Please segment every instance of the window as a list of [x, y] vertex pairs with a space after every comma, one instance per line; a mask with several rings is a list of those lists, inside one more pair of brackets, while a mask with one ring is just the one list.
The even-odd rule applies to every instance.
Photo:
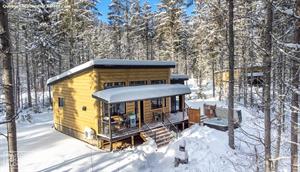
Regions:
[[146, 85], [147, 85], [146, 81], [130, 81], [129, 85], [132, 86]]
[[[114, 104], [111, 104], [111, 108], [110, 113], [112, 116], [115, 115], [122, 115], [126, 113], [126, 104], [124, 103], [118, 103]], [[105, 102], [103, 105], [104, 107], [104, 115], [107, 116], [108, 116], [108, 106]]]
[[164, 107], [167, 107], [167, 98], [164, 98]]
[[104, 89], [113, 88], [113, 83], [104, 83]]
[[60, 107], [64, 107], [64, 98], [59, 97], [58, 100], [58, 106]]
[[104, 83], [104, 89], [114, 88], [118, 87], [122, 87], [125, 86], [125, 82], [107, 82], [109, 83]]
[[152, 99], [151, 102], [151, 109], [155, 109], [162, 108], [162, 98], [157, 98], [159, 99]]
[[166, 80], [151, 80], [151, 84], [166, 84]]
[[171, 112], [183, 111], [182, 110], [182, 96], [172, 96], [171, 99]]

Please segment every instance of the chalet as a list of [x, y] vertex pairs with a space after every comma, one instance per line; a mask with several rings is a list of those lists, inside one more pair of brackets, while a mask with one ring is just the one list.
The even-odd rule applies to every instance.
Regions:
[[184, 85], [184, 81], [189, 78], [184, 75], [175, 75], [171, 74], [171, 69], [175, 67], [175, 63], [166, 61], [141, 61], [114, 59], [94, 59], [49, 79], [46, 83], [52, 88], [54, 125], [55, 129], [61, 132], [102, 148], [108, 148], [111, 150], [116, 147], [115, 145], [123, 140], [129, 140], [133, 145], [136, 137], [146, 140], [153, 138], [159, 146], [166, 144], [174, 137], [174, 133], [178, 132], [178, 126], [183, 126], [188, 117], [185, 105], [185, 95], [190, 93], [188, 86]]
[[[262, 86], [263, 82], [263, 74], [264, 68], [261, 66], [251, 66], [253, 67], [241, 68], [235, 68], [234, 71], [234, 79], [236, 84], [240, 83], [237, 81], [241, 81], [245, 80], [249, 85], [258, 86]], [[217, 71], [213, 74], [215, 74], [215, 82], [217, 87], [223, 87], [224, 89], [228, 88], [229, 78], [229, 70], [227, 69], [225, 70]]]

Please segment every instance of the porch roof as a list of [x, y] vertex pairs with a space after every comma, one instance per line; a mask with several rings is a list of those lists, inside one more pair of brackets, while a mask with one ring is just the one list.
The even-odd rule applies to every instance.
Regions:
[[151, 85], [133, 86], [123, 87], [113, 88], [107, 89], [93, 93], [92, 96], [94, 98], [99, 99], [108, 103], [116, 103], [134, 101], [149, 99], [164, 97], [179, 95], [190, 94], [191, 92], [190, 88], [188, 86], [180, 84], [158, 84], [156, 85]]

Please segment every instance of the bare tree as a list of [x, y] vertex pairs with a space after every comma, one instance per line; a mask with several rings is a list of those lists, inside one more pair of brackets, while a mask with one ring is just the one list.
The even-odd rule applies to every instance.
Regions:
[[264, 50], [263, 54], [264, 74], [263, 98], [264, 102], [264, 121], [265, 129], [264, 133], [265, 159], [265, 170], [266, 172], [270, 172], [271, 170], [271, 118], [271, 111], [270, 107], [271, 97], [271, 74], [270, 72], [272, 68], [272, 37], [273, 9], [273, 0], [268, 0], [266, 1], [265, 2], [266, 8], [266, 12], [265, 27], [263, 41]]
[[0, 44], [1, 49], [0, 56], [3, 60], [3, 88], [5, 97], [6, 117], [8, 121], [7, 126], [7, 132], [8, 150], [9, 168], [10, 172], [17, 172], [18, 170], [17, 146], [16, 135], [15, 112], [14, 104], [13, 85], [12, 62], [11, 48], [10, 41], [10, 37], [8, 25], [8, 16], [7, 9], [4, 7], [5, 3], [4, 1], [0, 1], [0, 32], [1, 30], [0, 36], [1, 46]]
[[229, 10], [229, 30], [228, 34], [229, 38], [229, 42], [228, 46], [229, 50], [229, 88], [228, 97], [229, 101], [228, 106], [228, 128], [229, 142], [229, 146], [233, 149], [235, 148], [234, 143], [234, 123], [233, 119], [234, 107], [234, 34], [233, 23], [234, 13], [233, 15], [234, 5], [233, 0], [228, 0]]
[[[299, 95], [298, 93], [300, 81], [299, 80], [299, 59], [293, 59], [292, 62], [292, 87], [293, 85], [292, 101], [291, 126], [291, 172], [297, 172], [298, 170], [298, 119], [299, 99]], [[300, 19], [296, 17], [294, 38], [295, 40], [295, 44], [300, 44]], [[297, 0], [296, 3], [296, 11], [295, 9], [296, 16], [300, 16], [300, 0]], [[300, 54], [299, 51], [295, 53], [296, 57], [300, 58]]]

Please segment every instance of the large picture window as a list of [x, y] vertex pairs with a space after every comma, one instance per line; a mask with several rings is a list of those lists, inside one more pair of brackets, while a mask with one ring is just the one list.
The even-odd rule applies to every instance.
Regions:
[[152, 99], [151, 102], [151, 109], [155, 109], [162, 108], [162, 98], [158, 98], [156, 99]]
[[171, 112], [173, 112], [173, 113], [178, 111], [182, 111], [182, 96], [172, 96], [171, 99]]

